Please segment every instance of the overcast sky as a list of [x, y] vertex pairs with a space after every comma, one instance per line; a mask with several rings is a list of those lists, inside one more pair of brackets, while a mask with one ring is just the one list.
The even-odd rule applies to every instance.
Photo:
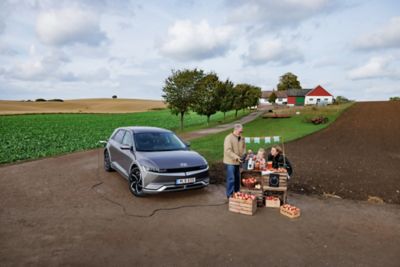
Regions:
[[250, 0], [176, 1], [64, 0], [0, 0], [0, 99], [61, 98], [65, 99], [109, 97], [115, 94], [122, 98], [161, 99], [161, 92], [165, 78], [171, 73], [171, 69], [200, 68], [206, 71], [215, 71], [222, 80], [228, 78], [237, 83], [249, 83], [259, 86], [264, 90], [275, 89], [280, 75], [290, 71], [298, 76], [303, 88], [313, 88], [319, 84], [335, 95], [341, 95], [358, 100], [386, 100], [391, 96], [400, 95], [400, 1], [379, 0], [373, 1], [277, 0], [262, 1]]

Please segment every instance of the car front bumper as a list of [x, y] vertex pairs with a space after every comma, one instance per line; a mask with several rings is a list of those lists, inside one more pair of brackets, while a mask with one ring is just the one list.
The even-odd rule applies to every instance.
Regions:
[[[209, 173], [207, 169], [190, 172], [174, 173], [163, 173], [147, 172], [143, 173], [144, 187], [142, 192], [149, 193], [156, 193], [174, 191], [178, 191], [199, 188], [201, 188], [209, 185]], [[185, 179], [187, 178], [196, 178], [196, 181], [194, 183], [184, 184], [176, 184], [176, 179]]]

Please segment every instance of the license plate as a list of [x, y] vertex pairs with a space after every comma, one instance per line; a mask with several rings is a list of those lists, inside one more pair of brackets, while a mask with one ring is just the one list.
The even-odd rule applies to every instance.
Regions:
[[183, 179], [178, 179], [176, 180], [176, 184], [180, 185], [181, 184], [187, 184], [196, 182], [196, 178], [185, 178]]

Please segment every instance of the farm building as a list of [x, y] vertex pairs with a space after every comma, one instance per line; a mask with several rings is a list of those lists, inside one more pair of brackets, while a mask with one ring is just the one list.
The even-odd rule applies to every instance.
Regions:
[[286, 91], [263, 91], [262, 94], [262, 96], [260, 100], [260, 104], [266, 104], [270, 102], [268, 101], [271, 94], [274, 92], [277, 97], [275, 101], [276, 104], [287, 104], [287, 95]]
[[290, 106], [318, 105], [331, 104], [333, 103], [333, 96], [326, 90], [321, 86], [319, 85], [313, 89], [291, 89], [283, 91], [262, 91], [262, 96], [260, 100], [260, 104], [265, 104], [269, 103], [268, 100], [270, 96], [273, 92], [275, 93], [277, 97], [275, 101], [275, 104], [283, 105], [286, 104]]
[[309, 92], [305, 97], [305, 105], [325, 104], [332, 104], [333, 102], [333, 97], [329, 92], [325, 90], [322, 86], [318, 85], [318, 86]]
[[290, 89], [288, 90], [287, 91], [287, 104], [290, 106], [304, 106], [305, 102], [305, 99], [306, 95], [313, 89]]

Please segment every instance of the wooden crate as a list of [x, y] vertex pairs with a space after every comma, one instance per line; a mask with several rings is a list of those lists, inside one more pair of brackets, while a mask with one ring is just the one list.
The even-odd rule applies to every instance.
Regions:
[[[287, 180], [288, 174], [286, 173], [276, 173], [279, 174], [279, 188], [287, 188]], [[264, 189], [269, 187], [269, 174], [267, 175], [263, 175], [262, 178], [262, 182]]]
[[270, 196], [278, 197], [280, 199], [281, 203], [286, 204], [287, 200], [287, 188], [266, 187], [265, 187], [264, 188], [264, 195], [265, 197]]
[[264, 202], [264, 193], [262, 189], [252, 189], [242, 188], [240, 192], [241, 192], [249, 194], [256, 196], [256, 201], [257, 207], [263, 207], [265, 205]]
[[[261, 171], [247, 170], [243, 170], [241, 173], [240, 183], [241, 189], [241, 191], [244, 190], [263, 191], [263, 179], [261, 173]], [[243, 184], [242, 179], [245, 179], [250, 177], [252, 177], [256, 179], [258, 184], [260, 185], [260, 188], [250, 187], [247, 186]]]
[[301, 213], [300, 209], [290, 205], [286, 204], [280, 207], [280, 212], [281, 214], [286, 216], [290, 218], [295, 218], [299, 217]]
[[280, 199], [278, 197], [274, 197], [270, 196], [271, 197], [265, 197], [265, 206], [267, 207], [276, 208], [280, 208]]
[[229, 200], [229, 211], [242, 214], [249, 215], [254, 215], [257, 209], [256, 200], [245, 200], [233, 198], [231, 197]]

